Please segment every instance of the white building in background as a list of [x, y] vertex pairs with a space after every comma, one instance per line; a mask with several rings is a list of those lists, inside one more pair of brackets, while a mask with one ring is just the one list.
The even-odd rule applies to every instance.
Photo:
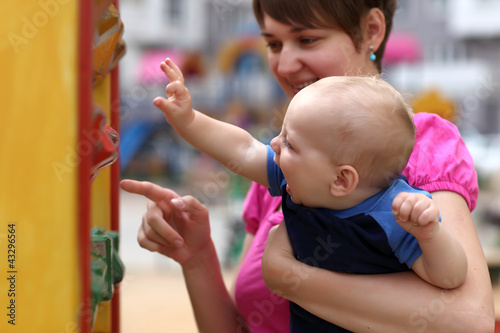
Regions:
[[450, 31], [456, 37], [462, 39], [474, 39], [497, 38], [500, 36], [500, 22], [499, 18], [500, 12], [500, 1], [496, 0], [457, 0], [453, 1], [449, 1], [447, 5]]
[[140, 68], [139, 64], [145, 49], [162, 48], [168, 47], [187, 48], [203, 44], [206, 27], [204, 11], [206, 0], [121, 0], [120, 5], [120, 12], [125, 28], [124, 38], [127, 43], [127, 54], [121, 65], [122, 90], [129, 91], [139, 84], [138, 80]]
[[400, 0], [400, 6], [395, 17], [394, 32], [405, 31], [414, 34], [420, 42], [422, 53], [422, 61], [410, 63], [403, 62], [387, 67], [387, 78], [401, 90], [414, 93], [433, 87], [440, 90], [459, 105], [459, 113], [462, 120], [460, 126], [472, 128], [482, 133], [500, 133], [500, 19], [500, 0], [422, 0], [418, 1]]
[[122, 72], [125, 77], [122, 81], [124, 90], [127, 90], [138, 84], [137, 80], [140, 58], [144, 52], [154, 49], [174, 49], [189, 52], [200, 52], [209, 59], [213, 57], [221, 43], [237, 33], [239, 28], [249, 22], [254, 21], [251, 9], [251, 1], [245, 0], [120, 0], [120, 10], [125, 27], [125, 38], [128, 46], [127, 55], [121, 67], [126, 67]]

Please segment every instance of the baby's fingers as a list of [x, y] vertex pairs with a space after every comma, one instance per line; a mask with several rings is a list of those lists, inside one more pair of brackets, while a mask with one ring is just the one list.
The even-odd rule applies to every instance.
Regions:
[[169, 58], [168, 57], [165, 61], [160, 64], [160, 67], [165, 74], [170, 80], [171, 82], [178, 81], [179, 81], [184, 84], [184, 78], [182, 72], [176, 64]]
[[418, 214], [419, 215], [415, 218], [418, 223], [418, 224], [423, 226], [428, 224], [431, 223], [438, 223], [439, 221], [439, 212], [435, 204], [431, 202], [422, 202], [422, 208]]
[[185, 85], [179, 81], [173, 81], [166, 86], [166, 94], [169, 99], [174, 98], [172, 99], [179, 100], [183, 100], [189, 97], [189, 92]]
[[414, 205], [413, 198], [406, 193], [402, 192], [397, 195], [393, 200], [392, 207], [393, 213], [397, 220], [404, 222], [409, 221], [412, 211]]
[[169, 83], [166, 88], [166, 92], [168, 99], [161, 97], [157, 97], [153, 100], [153, 104], [165, 113], [170, 111], [173, 105], [179, 105], [179, 102], [184, 102], [190, 99], [190, 95], [188, 89], [184, 85], [178, 81], [174, 81], [176, 82]]

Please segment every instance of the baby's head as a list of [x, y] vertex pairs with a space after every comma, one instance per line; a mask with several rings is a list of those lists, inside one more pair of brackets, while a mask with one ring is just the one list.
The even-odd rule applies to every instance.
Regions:
[[300, 91], [293, 99], [287, 112], [290, 121], [309, 122], [311, 127], [318, 131], [315, 135], [319, 150], [323, 150], [333, 164], [337, 165], [350, 165], [356, 170], [359, 176], [359, 185], [369, 187], [384, 188], [390, 185], [399, 175], [407, 163], [414, 146], [415, 134], [411, 108], [407, 104], [401, 94], [385, 81], [372, 77], [339, 76], [324, 78]]

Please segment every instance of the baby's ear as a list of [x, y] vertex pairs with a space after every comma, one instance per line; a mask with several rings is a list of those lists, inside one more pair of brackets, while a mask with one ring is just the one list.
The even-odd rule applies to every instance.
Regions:
[[346, 196], [353, 192], [357, 186], [359, 181], [359, 177], [358, 173], [355, 168], [349, 165], [342, 165], [337, 168], [337, 171], [335, 177], [330, 184], [330, 193], [335, 197], [341, 197]]

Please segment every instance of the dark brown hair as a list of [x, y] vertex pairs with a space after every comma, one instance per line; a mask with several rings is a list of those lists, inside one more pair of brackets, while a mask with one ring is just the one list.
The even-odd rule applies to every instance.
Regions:
[[381, 71], [381, 60], [385, 50], [385, 46], [392, 27], [393, 18], [397, 5], [397, 0], [345, 0], [341, 1], [337, 0], [253, 0], [253, 10], [258, 23], [262, 28], [264, 21], [264, 13], [276, 20], [282, 23], [290, 25], [299, 25], [308, 28], [328, 27], [339, 28], [346, 32], [351, 38], [358, 52], [363, 38], [361, 28], [361, 20], [368, 11], [373, 8], [379, 8], [385, 16], [386, 31], [383, 42], [375, 53], [376, 57], [375, 63], [379, 71]]

